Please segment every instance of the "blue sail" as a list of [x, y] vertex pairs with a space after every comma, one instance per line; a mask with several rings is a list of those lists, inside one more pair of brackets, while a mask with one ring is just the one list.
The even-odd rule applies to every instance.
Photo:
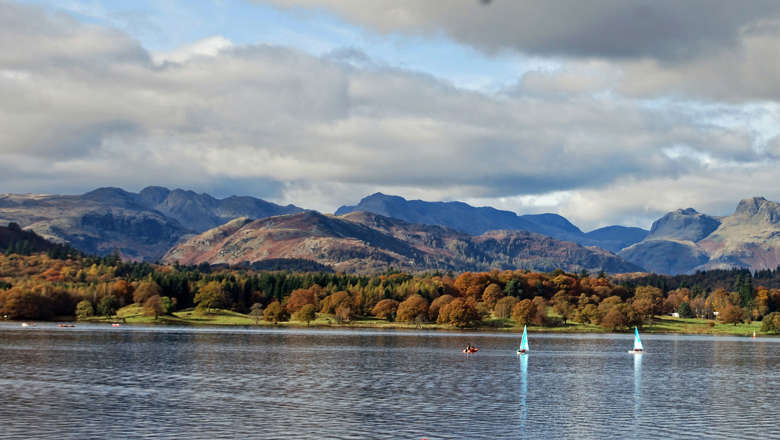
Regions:
[[519, 352], [525, 352], [529, 351], [529, 349], [527, 337], [527, 328], [525, 325], [524, 328], [520, 347], [518, 351]]
[[635, 327], [634, 349], [636, 351], [643, 351], [643, 347], [638, 331], [637, 327]]

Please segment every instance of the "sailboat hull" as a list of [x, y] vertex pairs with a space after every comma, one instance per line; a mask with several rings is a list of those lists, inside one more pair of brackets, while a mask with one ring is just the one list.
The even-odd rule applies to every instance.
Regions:
[[645, 352], [642, 350], [628, 350], [628, 353], [635, 354], [642, 354]]

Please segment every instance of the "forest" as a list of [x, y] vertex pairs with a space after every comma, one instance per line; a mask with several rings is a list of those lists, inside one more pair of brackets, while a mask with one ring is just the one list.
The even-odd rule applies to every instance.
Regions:
[[227, 309], [273, 323], [290, 320], [308, 322], [324, 314], [340, 324], [363, 317], [406, 323], [436, 323], [460, 328], [481, 326], [489, 319], [512, 320], [515, 325], [562, 326], [572, 323], [596, 325], [607, 330], [617, 330], [644, 325], [656, 316], [677, 313], [681, 317], [713, 319], [723, 323], [763, 321], [762, 331], [771, 333], [780, 330], [780, 269], [752, 273], [746, 270], [712, 271], [673, 277], [654, 275], [612, 277], [606, 274], [570, 273], [558, 270], [547, 273], [516, 270], [482, 272], [409, 274], [393, 271], [374, 276], [324, 272], [297, 272], [259, 269], [254, 267], [226, 267], [162, 265], [121, 261], [117, 256], [92, 257], [59, 246], [44, 252], [15, 252], [12, 248], [0, 255], [0, 312], [5, 319], [32, 320], [88, 319], [98, 316], [111, 317], [122, 307], [135, 304], [153, 318], [183, 310], [193, 310], [203, 313]]

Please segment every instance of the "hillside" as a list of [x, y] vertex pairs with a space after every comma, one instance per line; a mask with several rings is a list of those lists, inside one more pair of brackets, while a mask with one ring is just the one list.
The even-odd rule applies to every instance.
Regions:
[[374, 272], [386, 270], [390, 267], [411, 271], [434, 270], [470, 270], [516, 268], [547, 270], [558, 268], [575, 271], [583, 269], [594, 271], [602, 269], [612, 272], [639, 271], [639, 267], [628, 263], [606, 251], [584, 247], [537, 234], [520, 231], [492, 231], [475, 237], [443, 226], [415, 224], [371, 213], [354, 212], [341, 216], [327, 216], [312, 211], [252, 221], [247, 219], [237, 220], [194, 237], [177, 246], [165, 255], [164, 261], [190, 265], [204, 263], [237, 265], [279, 258], [307, 259], [332, 267], [335, 271], [358, 272]]

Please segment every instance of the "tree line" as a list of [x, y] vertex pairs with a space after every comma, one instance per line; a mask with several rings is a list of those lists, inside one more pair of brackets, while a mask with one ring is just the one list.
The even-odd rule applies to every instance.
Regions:
[[646, 324], [658, 315], [677, 313], [682, 317], [698, 317], [732, 323], [763, 319], [767, 331], [780, 330], [780, 288], [765, 286], [777, 276], [776, 271], [758, 276], [747, 271], [724, 271], [735, 276], [727, 278], [722, 271], [703, 272], [688, 280], [675, 277], [626, 279], [599, 274], [510, 270], [483, 272], [410, 274], [393, 271], [373, 276], [322, 272], [263, 271], [248, 267], [224, 267], [164, 265], [121, 261], [117, 256], [97, 257], [70, 254], [63, 257], [39, 253], [31, 255], [8, 254], [0, 256], [0, 312], [9, 319], [54, 319], [68, 317], [112, 316], [119, 308], [131, 304], [139, 304], [147, 314], [157, 316], [195, 307], [205, 313], [218, 309], [228, 309], [271, 322], [293, 319], [307, 323], [322, 313], [341, 323], [367, 317], [407, 323], [436, 323], [465, 327], [512, 322], [517, 325], [560, 326], [574, 322], [599, 326], [605, 329], [618, 330]]

